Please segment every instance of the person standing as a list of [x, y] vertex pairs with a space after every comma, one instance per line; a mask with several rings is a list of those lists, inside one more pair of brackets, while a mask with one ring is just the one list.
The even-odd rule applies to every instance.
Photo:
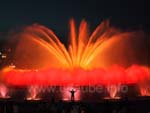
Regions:
[[74, 101], [75, 99], [75, 94], [76, 90], [72, 89], [71, 91], [70, 89], [71, 97], [71, 101]]

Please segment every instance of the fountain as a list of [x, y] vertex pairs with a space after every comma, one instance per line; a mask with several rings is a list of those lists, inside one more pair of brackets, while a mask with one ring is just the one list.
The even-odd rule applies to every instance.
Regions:
[[26, 99], [29, 100], [40, 100], [40, 98], [38, 97], [40, 93], [39, 87], [37, 86], [30, 86], [28, 89], [28, 94]]
[[[61, 87], [66, 86], [70, 87], [83, 86], [90, 86], [101, 85], [105, 86], [111, 98], [122, 98], [116, 96], [119, 92], [118, 88], [120, 84], [124, 84], [128, 85], [133, 84], [139, 86], [141, 96], [145, 95], [149, 95], [149, 91], [146, 89], [150, 87], [149, 84], [143, 85], [143, 83], [147, 82], [147, 79], [150, 79], [149, 70], [147, 64], [147, 48], [142, 45], [144, 34], [141, 32], [124, 32], [109, 25], [109, 21], [104, 21], [96, 28], [92, 34], [89, 33], [88, 26], [87, 22], [83, 20], [80, 25], [78, 32], [76, 28], [74, 20], [70, 20], [70, 41], [67, 47], [57, 38], [53, 31], [41, 25], [35, 24], [26, 27], [18, 33], [12, 36], [13, 54], [11, 60], [15, 67], [15, 68], [4, 67], [1, 71], [2, 74], [1, 81], [12, 86], [19, 86], [23, 87], [27, 86], [59, 86]], [[38, 87], [30, 87], [29, 90], [31, 99], [36, 99]]]
[[1, 84], [0, 85], [0, 98], [4, 99], [9, 98], [8, 93], [9, 92], [7, 87], [5, 86], [7, 85]]

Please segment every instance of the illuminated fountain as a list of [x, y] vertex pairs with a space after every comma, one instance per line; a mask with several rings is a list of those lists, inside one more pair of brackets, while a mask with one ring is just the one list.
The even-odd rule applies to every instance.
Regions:
[[7, 99], [5, 98], [9, 98], [8, 93], [8, 89], [4, 84], [0, 84], [0, 98]]
[[30, 86], [28, 89], [28, 94], [26, 99], [29, 100], [40, 100], [40, 98], [38, 97], [40, 93], [40, 90], [38, 86]]
[[110, 98], [115, 99], [120, 99], [119, 95], [118, 97], [117, 94], [119, 91], [119, 89], [120, 87], [116, 85], [111, 85], [109, 86], [108, 84], [107, 89], [108, 93], [109, 91], [109, 97], [105, 97], [105, 99], [112, 99]]
[[[80, 25], [78, 32], [75, 26], [75, 23], [72, 19], [70, 22], [70, 42], [67, 48], [64, 45], [51, 30], [41, 25], [35, 24], [31, 26], [26, 27], [21, 31], [12, 36], [12, 45], [16, 47], [13, 48], [14, 52], [12, 57], [12, 61], [15, 66], [14, 70], [6, 67], [1, 71], [2, 75], [1, 80], [10, 85], [15, 86], [61, 86], [66, 86], [70, 87], [79, 86], [90, 86], [101, 85], [105, 86], [111, 98], [121, 98], [116, 96], [118, 92], [119, 94], [118, 86], [123, 84], [128, 85], [133, 84], [138, 85], [142, 95], [149, 95], [149, 91], [146, 90], [149, 88], [149, 84], [145, 84], [145, 82], [149, 82], [150, 77], [146, 58], [144, 52], [146, 48], [142, 49], [141, 53], [137, 52], [138, 47], [143, 47], [140, 44], [144, 37], [143, 33], [139, 32], [123, 32], [115, 28], [109, 26], [109, 20], [102, 23], [96, 28], [92, 34], [89, 33], [88, 28], [88, 24], [83, 20]], [[31, 90], [32, 95], [33, 93], [32, 99], [36, 98], [38, 87]], [[30, 87], [29, 90], [30, 93]]]

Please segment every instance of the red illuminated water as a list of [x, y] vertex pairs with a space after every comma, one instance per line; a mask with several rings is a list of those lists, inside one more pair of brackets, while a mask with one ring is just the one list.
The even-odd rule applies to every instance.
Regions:
[[101, 85], [121, 84], [139, 84], [140, 82], [147, 81], [148, 78], [150, 77], [148, 72], [146, 68], [141, 66], [134, 65], [126, 69], [116, 66], [112, 67], [109, 69], [103, 69], [103, 68], [88, 70], [80, 69], [71, 70], [73, 71], [58, 69], [47, 69], [38, 71], [30, 70], [16, 70], [14, 69], [7, 72], [5, 72], [5, 76], [2, 78], [4, 79], [6, 83], [16, 86], [30, 86], [34, 85], [47, 86], [67, 86], [69, 85], [76, 86]]

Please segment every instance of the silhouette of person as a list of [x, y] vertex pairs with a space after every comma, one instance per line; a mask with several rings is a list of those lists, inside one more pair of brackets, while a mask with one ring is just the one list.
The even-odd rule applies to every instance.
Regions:
[[71, 91], [70, 89], [71, 97], [71, 101], [74, 101], [75, 92], [76, 92], [73, 88]]

